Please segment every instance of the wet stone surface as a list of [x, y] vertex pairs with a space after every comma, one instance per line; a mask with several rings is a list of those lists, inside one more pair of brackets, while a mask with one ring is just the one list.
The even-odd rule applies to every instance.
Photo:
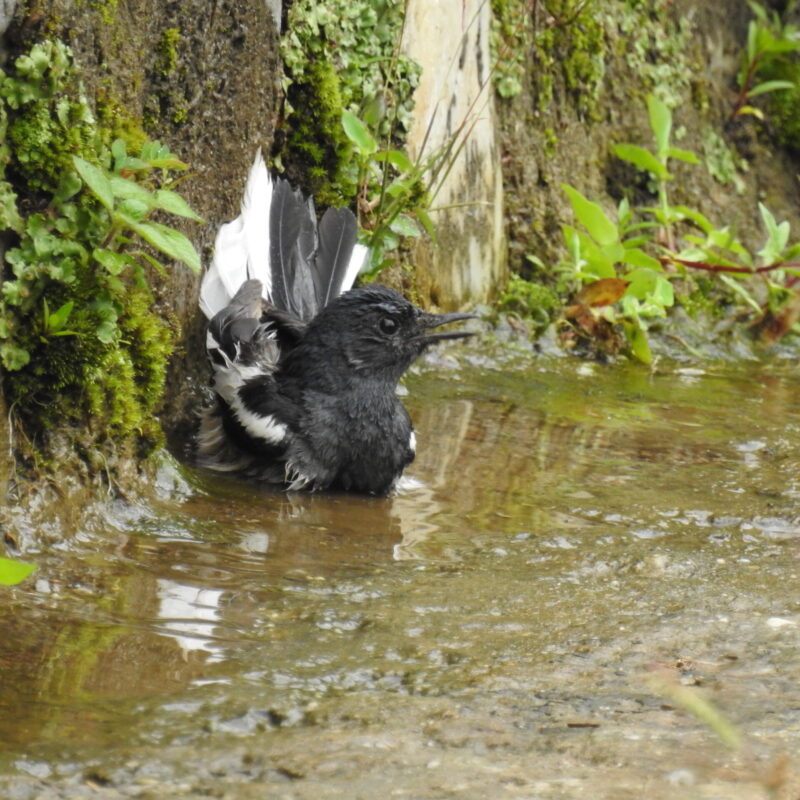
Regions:
[[[796, 798], [800, 792], [800, 650], [799, 379], [791, 362], [695, 369], [664, 362], [653, 373], [636, 366], [602, 366], [525, 356], [489, 366], [468, 354], [436, 356], [406, 382], [419, 442], [412, 485], [391, 499], [325, 495], [284, 495], [199, 473], [163, 474], [162, 499], [147, 506], [116, 503], [99, 523], [52, 551], [25, 555], [41, 567], [23, 586], [1, 593], [0, 796], [11, 798], [444, 798]], [[688, 708], [698, 696], [731, 722], [726, 728]], [[727, 747], [719, 737], [734, 726], [742, 740], [739, 749]]]

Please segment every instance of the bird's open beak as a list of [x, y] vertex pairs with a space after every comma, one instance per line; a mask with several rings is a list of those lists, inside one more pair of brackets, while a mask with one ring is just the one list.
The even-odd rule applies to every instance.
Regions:
[[[426, 313], [422, 314], [418, 321], [419, 326], [423, 331], [427, 331], [449, 323], [471, 319], [475, 319], [476, 315], [468, 313], [455, 312], [455, 313], [432, 314]], [[473, 336], [476, 333], [460, 330], [431, 333], [424, 332], [414, 339], [429, 344], [442, 340], [466, 338]]]

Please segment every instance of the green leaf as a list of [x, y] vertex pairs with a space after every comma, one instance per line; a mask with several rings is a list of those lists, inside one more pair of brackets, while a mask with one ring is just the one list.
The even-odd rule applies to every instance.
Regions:
[[[146, 162], [147, 167], [181, 171], [188, 169], [188, 165], [179, 160], [175, 155], [170, 152], [169, 148], [157, 141], [147, 141], [142, 147], [140, 155], [141, 160]], [[127, 162], [126, 166], [129, 166], [131, 162]], [[139, 167], [133, 167], [135, 170]]]
[[604, 246], [599, 249], [603, 257], [614, 263], [620, 262], [624, 259], [625, 253], [625, 249], [619, 241], [616, 241]]
[[424, 228], [429, 237], [434, 241], [436, 238], [436, 230], [435, 225], [428, 213], [424, 209], [418, 208], [415, 212], [417, 218]]
[[637, 247], [630, 248], [626, 248], [623, 256], [620, 260], [624, 263], [637, 268], [644, 268], [659, 272], [664, 270], [660, 261], [646, 253]]
[[719, 279], [731, 288], [737, 294], [752, 308], [759, 314], [763, 313], [763, 310], [759, 304], [746, 289], [742, 283], [734, 278], [724, 273], [719, 273]]
[[120, 219], [146, 241], [161, 252], [173, 259], [182, 262], [195, 272], [199, 274], [201, 267], [200, 258], [192, 243], [185, 235], [171, 227], [155, 222], [143, 222], [122, 214], [118, 214]]
[[[136, 254], [137, 256], [142, 258], [148, 262], [162, 277], [166, 277], [167, 273], [163, 265], [163, 264], [146, 252], [143, 251]], [[132, 259], [132, 263], [136, 263], [135, 259]]]
[[771, 80], [759, 84], [755, 86], [747, 92], [746, 97], [749, 99], [765, 93], [781, 90], [791, 89], [795, 88], [795, 84], [793, 82], [785, 80]]
[[622, 230], [628, 230], [628, 226], [632, 218], [632, 212], [629, 201], [626, 197], [623, 197], [618, 205], [617, 212], [617, 217], [619, 228]]
[[679, 205], [672, 208], [679, 213], [682, 218], [691, 220], [696, 226], [706, 234], [708, 234], [714, 227], [710, 221], [700, 212], [683, 205]]
[[648, 365], [652, 363], [652, 353], [649, 344], [646, 332], [638, 321], [626, 321], [624, 323], [624, 331], [633, 356], [643, 363]]
[[651, 298], [653, 302], [666, 308], [674, 306], [674, 290], [671, 282], [662, 275], [658, 275], [656, 284], [652, 292]]
[[400, 214], [390, 223], [389, 227], [393, 232], [405, 237], [418, 238], [420, 235], [420, 229], [414, 220], [406, 214]]
[[740, 115], [751, 115], [762, 121], [766, 118], [762, 110], [756, 107], [749, 105], [742, 105], [737, 112], [737, 116]]
[[74, 301], [67, 301], [51, 314], [47, 314], [47, 328], [50, 333], [60, 331], [66, 323], [74, 307]]
[[108, 178], [115, 198], [123, 200], [136, 200], [150, 208], [154, 207], [154, 202], [152, 193], [131, 179], [125, 178], [118, 175], [113, 175]]
[[125, 199], [119, 205], [117, 213], [126, 217], [141, 221], [145, 219], [151, 210], [150, 203], [145, 203], [137, 199]]
[[592, 279], [612, 278], [616, 277], [615, 262], [604, 253], [602, 249], [589, 239], [578, 232], [582, 265], [581, 273], [588, 276]]
[[127, 149], [125, 141], [120, 138], [114, 140], [111, 146], [111, 152], [115, 162], [122, 162], [127, 156]]
[[172, 214], [194, 220], [203, 223], [203, 219], [192, 209], [184, 198], [179, 194], [173, 191], [166, 189], [159, 189], [153, 195], [156, 207]]
[[763, 247], [758, 253], [765, 265], [771, 264], [780, 260], [781, 256], [787, 245], [790, 232], [790, 226], [787, 220], [778, 224], [770, 211], [760, 202], [758, 206], [762, 219], [767, 230], [767, 238]]
[[98, 325], [95, 332], [98, 340], [104, 344], [110, 345], [115, 343], [117, 339], [118, 329], [115, 321], [107, 320], [103, 320]]
[[644, 148], [631, 144], [619, 144], [614, 147], [613, 150], [617, 157], [629, 162], [642, 169], [650, 172], [658, 178], [662, 180], [671, 180], [671, 175], [664, 164], [660, 161], [649, 151]]
[[626, 295], [634, 297], [641, 301], [645, 301], [651, 293], [655, 287], [657, 278], [660, 277], [658, 273], [646, 268], [639, 268], [630, 272], [626, 277], [629, 282]]
[[92, 254], [96, 261], [104, 267], [108, 273], [115, 276], [120, 274], [126, 267], [135, 261], [131, 255], [101, 248], [96, 248]]
[[383, 162], [387, 162], [395, 166], [402, 172], [414, 172], [415, 166], [407, 154], [398, 150], [389, 150], [376, 153], [374, 157], [376, 161]]
[[600, 245], [609, 245], [619, 241], [619, 234], [617, 226], [608, 218], [600, 206], [586, 198], [574, 188], [566, 184], [562, 184], [562, 188], [568, 196], [574, 212], [577, 218], [586, 229], [591, 237]]
[[669, 147], [669, 141], [672, 123], [672, 115], [670, 109], [660, 100], [652, 95], [648, 95], [646, 99], [648, 110], [650, 124], [655, 136], [657, 147], [657, 154], [661, 161], [665, 159], [667, 155]]
[[10, 371], [16, 371], [21, 369], [27, 365], [30, 360], [30, 356], [29, 352], [10, 343], [5, 343], [0, 346], [0, 357], [5, 368]]
[[52, 200], [53, 205], [57, 207], [60, 206], [74, 196], [80, 189], [82, 185], [79, 177], [70, 171], [66, 171], [61, 174], [58, 186]]
[[88, 188], [94, 195], [110, 212], [113, 211], [114, 195], [110, 181], [103, 170], [77, 156], [73, 156], [73, 162], [78, 173]]
[[698, 158], [694, 152], [676, 147], [670, 147], [668, 150], [668, 157], [677, 159], [692, 164], [699, 164], [700, 162]]
[[27, 578], [30, 574], [38, 568], [36, 565], [0, 557], [0, 584], [8, 586], [17, 585]]
[[17, 198], [10, 184], [4, 181], [0, 181], [0, 228], [9, 228], [18, 233], [23, 233], [24, 224], [18, 210], [16, 202]]
[[368, 156], [374, 154], [378, 149], [377, 143], [370, 133], [365, 125], [356, 115], [349, 111], [345, 110], [342, 114], [341, 123], [345, 133], [350, 140], [356, 145], [363, 156]]
[[743, 88], [748, 72], [748, 64], [755, 60], [757, 53], [757, 46], [758, 24], [753, 20], [748, 25], [747, 48], [746, 47], [747, 59], [743, 63], [739, 75], [739, 87]]
[[727, 225], [720, 229], [712, 229], [707, 236], [708, 243], [714, 247], [720, 248], [739, 256], [749, 267], [751, 264], [750, 253], [744, 247], [734, 236]]

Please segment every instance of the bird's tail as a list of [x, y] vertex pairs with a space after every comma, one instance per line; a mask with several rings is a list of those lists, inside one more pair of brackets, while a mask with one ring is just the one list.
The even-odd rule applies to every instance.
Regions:
[[263, 287], [263, 296], [274, 305], [307, 321], [331, 300], [351, 287], [368, 258], [369, 249], [356, 243], [357, 226], [354, 214], [347, 208], [329, 208], [318, 223], [312, 198], [305, 198], [282, 179], [272, 180], [259, 150], [251, 168], [244, 194], [240, 217], [220, 227], [215, 244], [214, 256], [201, 284], [200, 307], [209, 320], [229, 304], [241, 285], [248, 279], [258, 279]]

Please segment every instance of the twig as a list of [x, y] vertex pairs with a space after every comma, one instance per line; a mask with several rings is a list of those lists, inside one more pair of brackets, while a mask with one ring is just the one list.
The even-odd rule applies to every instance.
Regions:
[[690, 268], [714, 272], [723, 272], [739, 274], [760, 274], [785, 268], [800, 268], [800, 262], [776, 262], [771, 264], [753, 268], [735, 266], [731, 265], [711, 264], [707, 262], [702, 262], [683, 259], [673, 256], [662, 256], [658, 258], [659, 262], [665, 265], [670, 263], [677, 264]]

